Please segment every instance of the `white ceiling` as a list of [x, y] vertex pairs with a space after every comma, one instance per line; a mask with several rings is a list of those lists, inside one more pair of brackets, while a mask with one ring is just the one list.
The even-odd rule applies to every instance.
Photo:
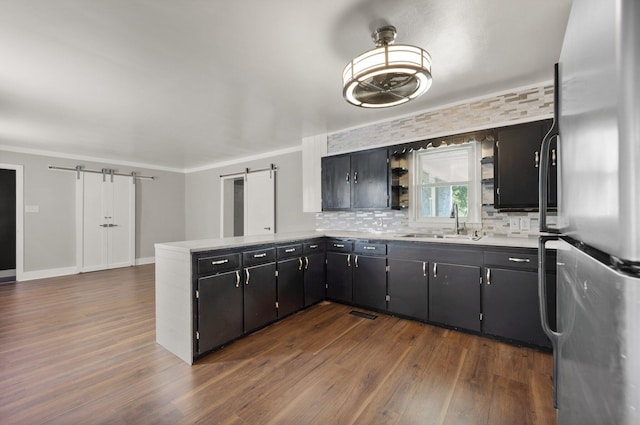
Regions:
[[[505, 90], [552, 80], [554, 63], [558, 60], [571, 0], [235, 0], [0, 0], [0, 146], [127, 161], [186, 170], [245, 156], [298, 146], [302, 137], [336, 131]], [[374, 47], [369, 34], [381, 24], [392, 24], [398, 28], [397, 43], [418, 45], [429, 51], [433, 59], [433, 86], [424, 96], [405, 105], [379, 110], [368, 110], [348, 105], [342, 98], [341, 73], [348, 60]]]

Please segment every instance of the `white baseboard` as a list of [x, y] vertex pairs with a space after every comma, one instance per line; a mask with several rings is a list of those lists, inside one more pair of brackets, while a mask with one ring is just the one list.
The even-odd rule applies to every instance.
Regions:
[[[77, 267], [65, 267], [63, 268], [49, 269], [25, 272], [21, 275], [20, 281], [27, 281], [31, 280], [48, 278], [69, 275], [78, 274], [79, 272]], [[146, 257], [144, 258], [140, 258], [135, 260], [135, 265], [151, 264], [155, 263], [155, 257]], [[90, 270], [85, 270], [86, 272]]]
[[67, 267], [61, 268], [40, 270], [34, 271], [23, 272], [21, 278], [20, 276], [20, 281], [25, 281], [39, 279], [54, 277], [76, 274], [78, 273], [78, 269], [74, 266], [75, 267]]
[[135, 265], [138, 265], [151, 264], [155, 263], [155, 257], [147, 257], [143, 258], [139, 258], [135, 260]]

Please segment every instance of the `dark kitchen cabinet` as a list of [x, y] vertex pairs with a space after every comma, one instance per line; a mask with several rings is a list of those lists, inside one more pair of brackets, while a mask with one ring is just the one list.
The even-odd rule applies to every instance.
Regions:
[[291, 314], [303, 308], [304, 304], [303, 257], [297, 257], [284, 260], [279, 260], [277, 264], [278, 275], [277, 278], [277, 291], [278, 313], [278, 319]]
[[[541, 140], [551, 127], [551, 120], [545, 120], [511, 126], [498, 129], [498, 139], [494, 146], [494, 205], [497, 210], [538, 210], [538, 189]], [[557, 207], [557, 152], [554, 141], [550, 154], [549, 197], [549, 207]]]
[[197, 353], [202, 354], [239, 337], [243, 334], [243, 289], [239, 269], [216, 275], [199, 278], [197, 282], [197, 328], [198, 332], [197, 347]]
[[477, 266], [463, 265], [434, 262], [430, 265], [429, 288], [429, 320], [438, 323], [454, 327], [480, 332], [480, 278], [481, 268]]
[[409, 317], [424, 321], [428, 320], [428, 276], [429, 264], [425, 261], [414, 261], [401, 259], [389, 258], [388, 261], [389, 270], [388, 275], [388, 311], [391, 313]]
[[386, 257], [379, 257], [360, 255], [356, 255], [354, 259], [354, 274], [353, 278], [354, 298], [354, 303], [363, 307], [374, 309], [380, 311], [386, 310], [387, 279], [386, 270]]
[[326, 298], [325, 256], [324, 241], [315, 241], [304, 244], [304, 305], [309, 306], [319, 302]]
[[321, 183], [322, 203], [322, 210], [329, 210], [349, 209], [351, 206], [351, 160], [349, 155], [334, 156], [326, 157], [321, 159], [322, 175]]
[[276, 320], [277, 316], [276, 302], [277, 300], [277, 291], [275, 253], [275, 248], [267, 248], [265, 249], [243, 253], [244, 277], [244, 328], [246, 333], [256, 330]]
[[335, 252], [327, 252], [326, 257], [327, 291], [327, 298], [337, 301], [349, 303], [353, 302], [352, 258], [352, 254], [348, 254]]
[[[538, 292], [537, 253], [532, 250], [513, 250], [496, 252], [489, 251], [485, 253], [484, 282], [482, 293], [483, 333], [538, 346], [550, 348], [550, 342], [542, 329], [539, 311]], [[555, 273], [552, 269], [547, 275], [547, 300], [549, 308], [549, 320], [551, 327], [555, 330]], [[555, 263], [555, 258], [551, 255], [547, 260], [547, 264], [551, 265]]]
[[389, 208], [389, 190], [390, 186], [388, 152], [385, 148], [355, 153], [333, 156], [322, 158], [322, 210], [367, 209], [384, 209]]

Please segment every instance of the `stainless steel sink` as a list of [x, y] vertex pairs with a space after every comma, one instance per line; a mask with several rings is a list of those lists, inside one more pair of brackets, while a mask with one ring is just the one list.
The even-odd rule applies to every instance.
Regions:
[[446, 239], [471, 240], [475, 241], [479, 240], [483, 237], [479, 235], [454, 234], [430, 235], [426, 234], [412, 233], [410, 234], [406, 234], [399, 236], [405, 238], [414, 238], [437, 239]]

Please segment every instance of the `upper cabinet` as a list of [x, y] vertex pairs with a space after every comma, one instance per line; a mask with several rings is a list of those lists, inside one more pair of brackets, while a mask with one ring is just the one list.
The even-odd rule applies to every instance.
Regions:
[[384, 209], [389, 208], [389, 185], [390, 187], [388, 152], [385, 148], [322, 158], [322, 207], [323, 211], [334, 210], [357, 209]]
[[[495, 192], [494, 207], [499, 210], [538, 210], [538, 188], [541, 140], [551, 127], [551, 120], [546, 120], [506, 127], [498, 129], [494, 152], [494, 176]], [[552, 145], [549, 162], [551, 168], [549, 176], [549, 207], [557, 208], [557, 167], [556, 148]]]

